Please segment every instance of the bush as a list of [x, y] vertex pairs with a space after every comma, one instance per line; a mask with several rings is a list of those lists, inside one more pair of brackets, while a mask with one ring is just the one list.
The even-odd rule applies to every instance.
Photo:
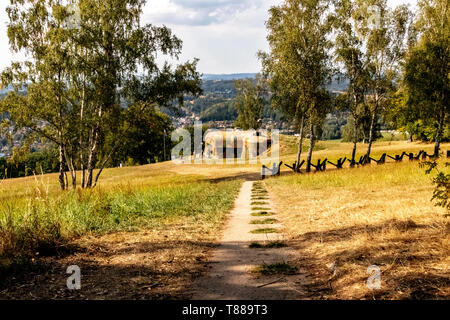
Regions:
[[[436, 201], [436, 206], [440, 206], [446, 208], [448, 213], [447, 216], [450, 216], [450, 200], [449, 202], [450, 194], [450, 174], [442, 171], [438, 168], [438, 164], [436, 161], [426, 162], [421, 163], [421, 167], [426, 167], [426, 174], [430, 174], [433, 172], [437, 173], [432, 180], [435, 186], [435, 190], [433, 192], [432, 201]], [[444, 167], [449, 167], [450, 163], [446, 162]]]

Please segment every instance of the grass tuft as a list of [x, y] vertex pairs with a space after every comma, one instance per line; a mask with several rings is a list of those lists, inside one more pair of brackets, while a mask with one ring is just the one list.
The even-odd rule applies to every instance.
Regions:
[[270, 209], [271, 208], [259, 207], [252, 207], [252, 209], [250, 210], [255, 211], [269, 211]]
[[265, 202], [261, 201], [255, 201], [251, 202], [252, 207], [253, 206], [264, 205], [268, 205], [268, 203], [264, 201]]
[[253, 186], [252, 191], [266, 191], [266, 188], [260, 187], [254, 187]]
[[250, 215], [257, 217], [260, 216], [272, 216], [273, 214], [273, 213], [266, 211], [262, 211], [258, 212], [255, 212]]
[[258, 219], [260, 220], [253, 220], [249, 223], [252, 224], [273, 224], [278, 222], [278, 220], [276, 219], [263, 219], [265, 220]]
[[252, 201], [257, 200], [268, 200], [270, 199], [266, 196], [252, 196], [251, 199]]
[[288, 275], [292, 275], [297, 273], [297, 268], [286, 263], [276, 263], [274, 264], [263, 264], [259, 266], [258, 266], [252, 270], [252, 273], [257, 273], [264, 276], [274, 275], [279, 274]]
[[278, 233], [278, 230], [273, 228], [261, 228], [253, 230], [250, 232], [254, 234], [273, 233]]
[[252, 194], [255, 195], [264, 195], [268, 193], [268, 191], [264, 190], [252, 190]]

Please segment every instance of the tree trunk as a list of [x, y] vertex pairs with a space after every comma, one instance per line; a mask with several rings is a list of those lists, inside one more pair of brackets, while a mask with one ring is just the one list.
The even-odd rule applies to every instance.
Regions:
[[99, 170], [95, 178], [93, 187], [96, 187], [98, 180], [104, 168], [104, 166], [102, 166]]
[[68, 182], [67, 173], [68, 172], [64, 171], [64, 177], [65, 189], [68, 190]]
[[307, 163], [306, 172], [310, 172], [311, 170], [311, 164], [312, 154], [314, 146], [315, 139], [314, 134], [314, 128], [312, 120], [310, 120], [310, 141], [307, 158]]
[[374, 138], [375, 123], [376, 117], [376, 112], [373, 112], [372, 115], [371, 120], [369, 133], [369, 137], [367, 153], [367, 158], [369, 158], [371, 153], [371, 149]]
[[84, 167], [84, 164], [82, 164], [82, 169], [81, 184], [81, 188], [85, 188], [85, 183], [86, 171]]
[[61, 190], [65, 190], [65, 186], [64, 167], [64, 160], [63, 147], [61, 143], [59, 146], [59, 181], [61, 189]]
[[358, 137], [358, 127], [357, 118], [354, 114], [353, 116], [354, 122], [354, 131], [353, 142], [353, 146], [351, 162], [351, 166], [352, 168], [355, 164], [356, 151], [357, 147]]
[[95, 128], [92, 128], [90, 136], [89, 151], [87, 167], [86, 186], [86, 188], [91, 188], [93, 183], [93, 173], [95, 166], [97, 158], [97, 152], [99, 141], [99, 135], [100, 123], [102, 119], [102, 109], [101, 106], [98, 112], [98, 123]]
[[[73, 161], [73, 159], [70, 155], [70, 158], [67, 152], [67, 148], [65, 146], [63, 147], [64, 153], [65, 161], [69, 169], [71, 174], [72, 184], [73, 189], [76, 189], [76, 170]], [[67, 186], [68, 188], [68, 185]]]
[[296, 165], [294, 169], [295, 172], [299, 172], [300, 166], [300, 161], [302, 149], [304, 125], [304, 117], [303, 115], [301, 119], [300, 128], [298, 150], [296, 161]]
[[92, 187], [93, 173], [94, 168], [89, 165], [89, 162], [87, 167], [86, 174], [86, 183], [85, 188], [90, 188]]
[[83, 80], [82, 97], [80, 113], [80, 117], [79, 138], [79, 150], [80, 165], [82, 173], [81, 180], [81, 188], [85, 188], [85, 173], [86, 175], [85, 168], [84, 158], [83, 145], [83, 131], [84, 119], [85, 97], [85, 90], [84, 73], [83, 75]]
[[104, 160], [101, 165], [97, 174], [94, 181], [93, 187], [95, 187], [97, 184], [99, 178], [102, 172], [108, 161], [109, 161], [116, 150], [117, 146], [118, 147], [117, 143], [112, 149], [108, 155]]
[[93, 177], [93, 173], [95, 166], [96, 158], [96, 154], [98, 142], [98, 135], [95, 131], [92, 134], [92, 140], [90, 144], [88, 159], [87, 165], [86, 182], [86, 188], [90, 188], [92, 187]]
[[438, 129], [436, 133], [435, 141], [434, 156], [435, 157], [439, 157], [440, 145], [440, 143], [442, 132], [444, 121], [445, 116], [444, 109], [445, 108], [441, 108], [439, 116]]
[[76, 176], [76, 169], [74, 167], [73, 161], [71, 157], [70, 159], [70, 163], [71, 169], [70, 167], [72, 181], [72, 185], [73, 189], [76, 189], [77, 185]]

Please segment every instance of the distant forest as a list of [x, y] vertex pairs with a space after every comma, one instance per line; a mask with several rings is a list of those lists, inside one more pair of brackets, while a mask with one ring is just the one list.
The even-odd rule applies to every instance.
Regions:
[[[220, 75], [209, 75], [204, 78], [202, 85], [203, 95], [197, 98], [192, 97], [188, 97], [185, 102], [184, 115], [188, 112], [192, 112], [199, 115], [201, 121], [205, 122], [220, 121], [233, 121], [237, 119], [238, 113], [234, 105], [234, 99], [236, 98], [237, 92], [234, 83], [236, 79], [243, 79], [239, 78], [231, 80], [204, 80], [213, 78], [222, 79], [228, 78]], [[331, 84], [328, 85], [328, 90], [335, 92], [340, 92], [345, 91], [348, 83], [346, 80], [335, 77]], [[275, 120], [282, 120], [282, 113], [273, 111], [270, 105], [270, 101], [268, 99], [263, 114], [263, 118]], [[327, 134], [323, 136], [328, 139], [331, 135], [333, 140], [340, 138], [340, 127], [346, 124], [346, 120], [343, 124], [341, 121], [330, 121], [325, 125], [329, 127], [333, 123], [339, 126], [334, 128], [334, 135], [328, 134], [331, 129], [326, 129]], [[246, 75], [253, 75], [253, 79], [255, 74], [243, 74]]]

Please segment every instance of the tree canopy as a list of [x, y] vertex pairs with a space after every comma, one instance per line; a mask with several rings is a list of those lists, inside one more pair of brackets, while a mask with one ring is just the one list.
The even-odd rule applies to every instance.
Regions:
[[330, 79], [331, 73], [329, 49], [332, 45], [328, 37], [331, 31], [332, 21], [328, 10], [330, 2], [322, 0], [286, 0], [281, 5], [272, 7], [269, 12], [270, 16], [266, 24], [268, 32], [267, 38], [270, 48], [268, 53], [260, 52], [259, 56], [262, 61], [264, 76], [268, 78], [272, 94], [272, 106], [282, 111], [289, 120], [295, 123], [300, 130], [300, 139], [297, 158], [297, 166], [299, 163], [305, 123], [309, 120], [309, 128], [311, 140], [308, 165], [309, 165], [315, 135], [314, 128], [321, 125], [328, 109], [326, 83]]
[[430, 123], [435, 129], [435, 156], [439, 155], [440, 142], [444, 132], [444, 127], [449, 124], [448, 115], [449, 111], [450, 73], [450, 49], [449, 44], [450, 40], [450, 14], [448, 1], [443, 0], [419, 1], [420, 12], [416, 27], [419, 32], [419, 40], [417, 44], [411, 47], [407, 55], [404, 70], [404, 78], [402, 92], [405, 98], [403, 102], [406, 106], [407, 122], [415, 122], [419, 120]]
[[235, 122], [235, 125], [245, 130], [253, 129], [256, 130], [260, 128], [261, 124], [261, 120], [265, 103], [266, 87], [264, 79], [258, 77], [254, 82], [252, 79], [236, 80], [235, 85], [238, 94], [235, 100], [234, 105], [238, 113], [238, 116]]
[[[103, 1], [87, 0], [70, 1], [50, 0], [13, 0], [7, 10], [9, 16], [8, 35], [11, 47], [16, 52], [26, 52], [29, 59], [24, 63], [14, 63], [2, 73], [2, 84], [13, 85], [15, 89], [2, 102], [2, 110], [9, 113], [11, 121], [18, 127], [25, 127], [55, 143], [59, 147], [60, 181], [62, 190], [67, 188], [64, 178], [64, 164], [68, 166], [72, 175], [73, 186], [76, 186], [76, 169], [82, 169], [81, 187], [91, 187], [95, 185], [103, 168], [122, 143], [121, 139], [129, 129], [130, 112], [141, 113], [153, 112], [156, 106], [172, 107], [174, 98], [181, 105], [186, 92], [196, 95], [201, 92], [199, 75], [196, 69], [197, 59], [174, 67], [166, 63], [159, 66], [156, 55], [161, 54], [177, 59], [182, 49], [182, 41], [165, 26], [160, 27], [149, 24], [142, 25], [140, 21], [144, 0], [107, 0]], [[21, 86], [26, 86], [28, 94], [24, 96], [17, 94]], [[100, 169], [94, 178], [94, 171], [96, 167]], [[105, 143], [107, 136], [110, 143]]]

